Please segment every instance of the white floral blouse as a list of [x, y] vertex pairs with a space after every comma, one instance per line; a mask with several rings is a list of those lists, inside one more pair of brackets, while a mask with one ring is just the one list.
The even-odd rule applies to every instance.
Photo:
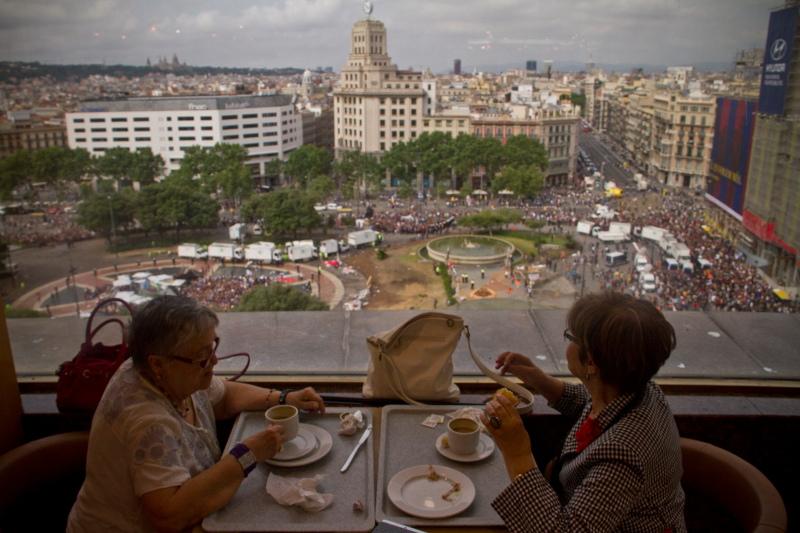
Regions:
[[67, 532], [112, 531], [152, 531], [140, 507], [139, 496], [152, 491], [180, 485], [219, 461], [221, 452], [217, 438], [213, 407], [224, 397], [224, 384], [220, 378], [214, 377], [208, 389], [195, 392], [191, 397], [195, 414], [196, 426], [185, 421], [161, 392], [141, 376], [129, 359], [122, 365], [111, 379], [93, 418], [88, 451], [86, 478], [71, 512]]

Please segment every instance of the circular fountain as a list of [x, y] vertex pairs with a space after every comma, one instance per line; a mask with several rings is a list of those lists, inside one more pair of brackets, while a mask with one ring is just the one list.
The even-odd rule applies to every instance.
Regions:
[[512, 244], [502, 239], [494, 237], [474, 235], [461, 235], [437, 238], [429, 241], [426, 247], [429, 257], [436, 261], [476, 265], [502, 262], [509, 256], [514, 254], [515, 248]]

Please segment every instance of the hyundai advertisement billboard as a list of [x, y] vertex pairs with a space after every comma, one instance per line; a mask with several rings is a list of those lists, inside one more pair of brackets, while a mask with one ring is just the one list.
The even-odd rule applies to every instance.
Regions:
[[753, 134], [755, 126], [755, 114], [759, 111], [757, 102], [719, 97], [717, 101], [714, 140], [712, 151], [707, 193], [717, 201], [736, 213], [740, 219], [743, 213], [744, 198], [747, 184], [747, 177]]
[[759, 105], [759, 112], [772, 115], [782, 115], [784, 111], [784, 105], [789, 73], [789, 67], [792, 56], [792, 44], [794, 39], [800, 7], [791, 7], [771, 12], [767, 41], [765, 49]]

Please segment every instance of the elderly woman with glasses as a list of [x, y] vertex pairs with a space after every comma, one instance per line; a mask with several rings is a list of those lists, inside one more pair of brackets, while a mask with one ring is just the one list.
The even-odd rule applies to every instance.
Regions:
[[92, 421], [85, 481], [71, 512], [67, 530], [71, 532], [181, 530], [193, 527], [206, 516], [226, 505], [257, 462], [270, 458], [280, 450], [282, 443], [282, 427], [270, 426], [238, 443], [228, 454], [222, 455], [216, 432], [215, 420], [232, 417], [245, 410], [262, 410], [282, 402], [309, 411], [324, 412], [324, 401], [311, 387], [291, 392], [260, 388], [215, 377], [218, 319], [213, 312], [185, 297], [165, 296], [154, 299], [134, 314], [129, 331], [129, 359], [122, 364], [109, 383]]
[[552, 406], [563, 414], [579, 418], [568, 435], [560, 453], [543, 472], [539, 469], [532, 452], [530, 437], [510, 399], [497, 394], [488, 404], [483, 415], [483, 421], [502, 453], [511, 484], [491, 503], [511, 532], [558, 531], [602, 531], [681, 532], [686, 530], [684, 519], [684, 495], [680, 483], [682, 472], [679, 436], [674, 419], [663, 393], [651, 379], [668, 358], [676, 343], [673, 327], [651, 303], [625, 295], [608, 292], [586, 296], [576, 302], [568, 314], [565, 333], [567, 366], [580, 384], [565, 383], [546, 374], [523, 355], [506, 352], [497, 357], [496, 367], [521, 379], [525, 385], [545, 397]]

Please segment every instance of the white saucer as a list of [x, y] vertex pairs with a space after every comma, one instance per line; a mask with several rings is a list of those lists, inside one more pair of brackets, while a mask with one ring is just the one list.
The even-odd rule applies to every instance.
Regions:
[[[413, 516], [425, 518], [444, 518], [456, 515], [467, 509], [474, 500], [476, 491], [473, 483], [466, 475], [451, 468], [439, 465], [433, 465], [433, 469], [443, 478], [432, 482], [428, 477], [429, 469], [432, 465], [425, 464], [407, 468], [395, 474], [389, 481], [387, 488], [387, 494], [392, 503], [402, 511]], [[446, 500], [442, 496], [450, 490], [453, 482], [460, 484], [460, 489]]]
[[276, 458], [265, 460], [265, 463], [279, 467], [297, 467], [307, 465], [315, 462], [325, 457], [332, 450], [333, 440], [331, 434], [323, 428], [312, 424], [308, 424], [300, 423], [300, 430], [306, 429], [313, 434], [315, 445], [311, 452], [306, 455], [296, 459], [290, 460], [276, 460]]
[[280, 452], [273, 457], [274, 460], [283, 461], [287, 461], [300, 458], [308, 454], [313, 451], [317, 444], [317, 437], [308, 428], [301, 425], [298, 430], [298, 435], [293, 439], [284, 443]]
[[473, 453], [464, 455], [453, 452], [450, 448], [446, 448], [442, 446], [442, 442], [447, 435], [446, 433], [441, 434], [437, 439], [435, 445], [436, 449], [440, 454], [449, 459], [460, 462], [473, 462], [480, 461], [491, 455], [495, 448], [495, 443], [491, 437], [481, 432], [477, 448]]

